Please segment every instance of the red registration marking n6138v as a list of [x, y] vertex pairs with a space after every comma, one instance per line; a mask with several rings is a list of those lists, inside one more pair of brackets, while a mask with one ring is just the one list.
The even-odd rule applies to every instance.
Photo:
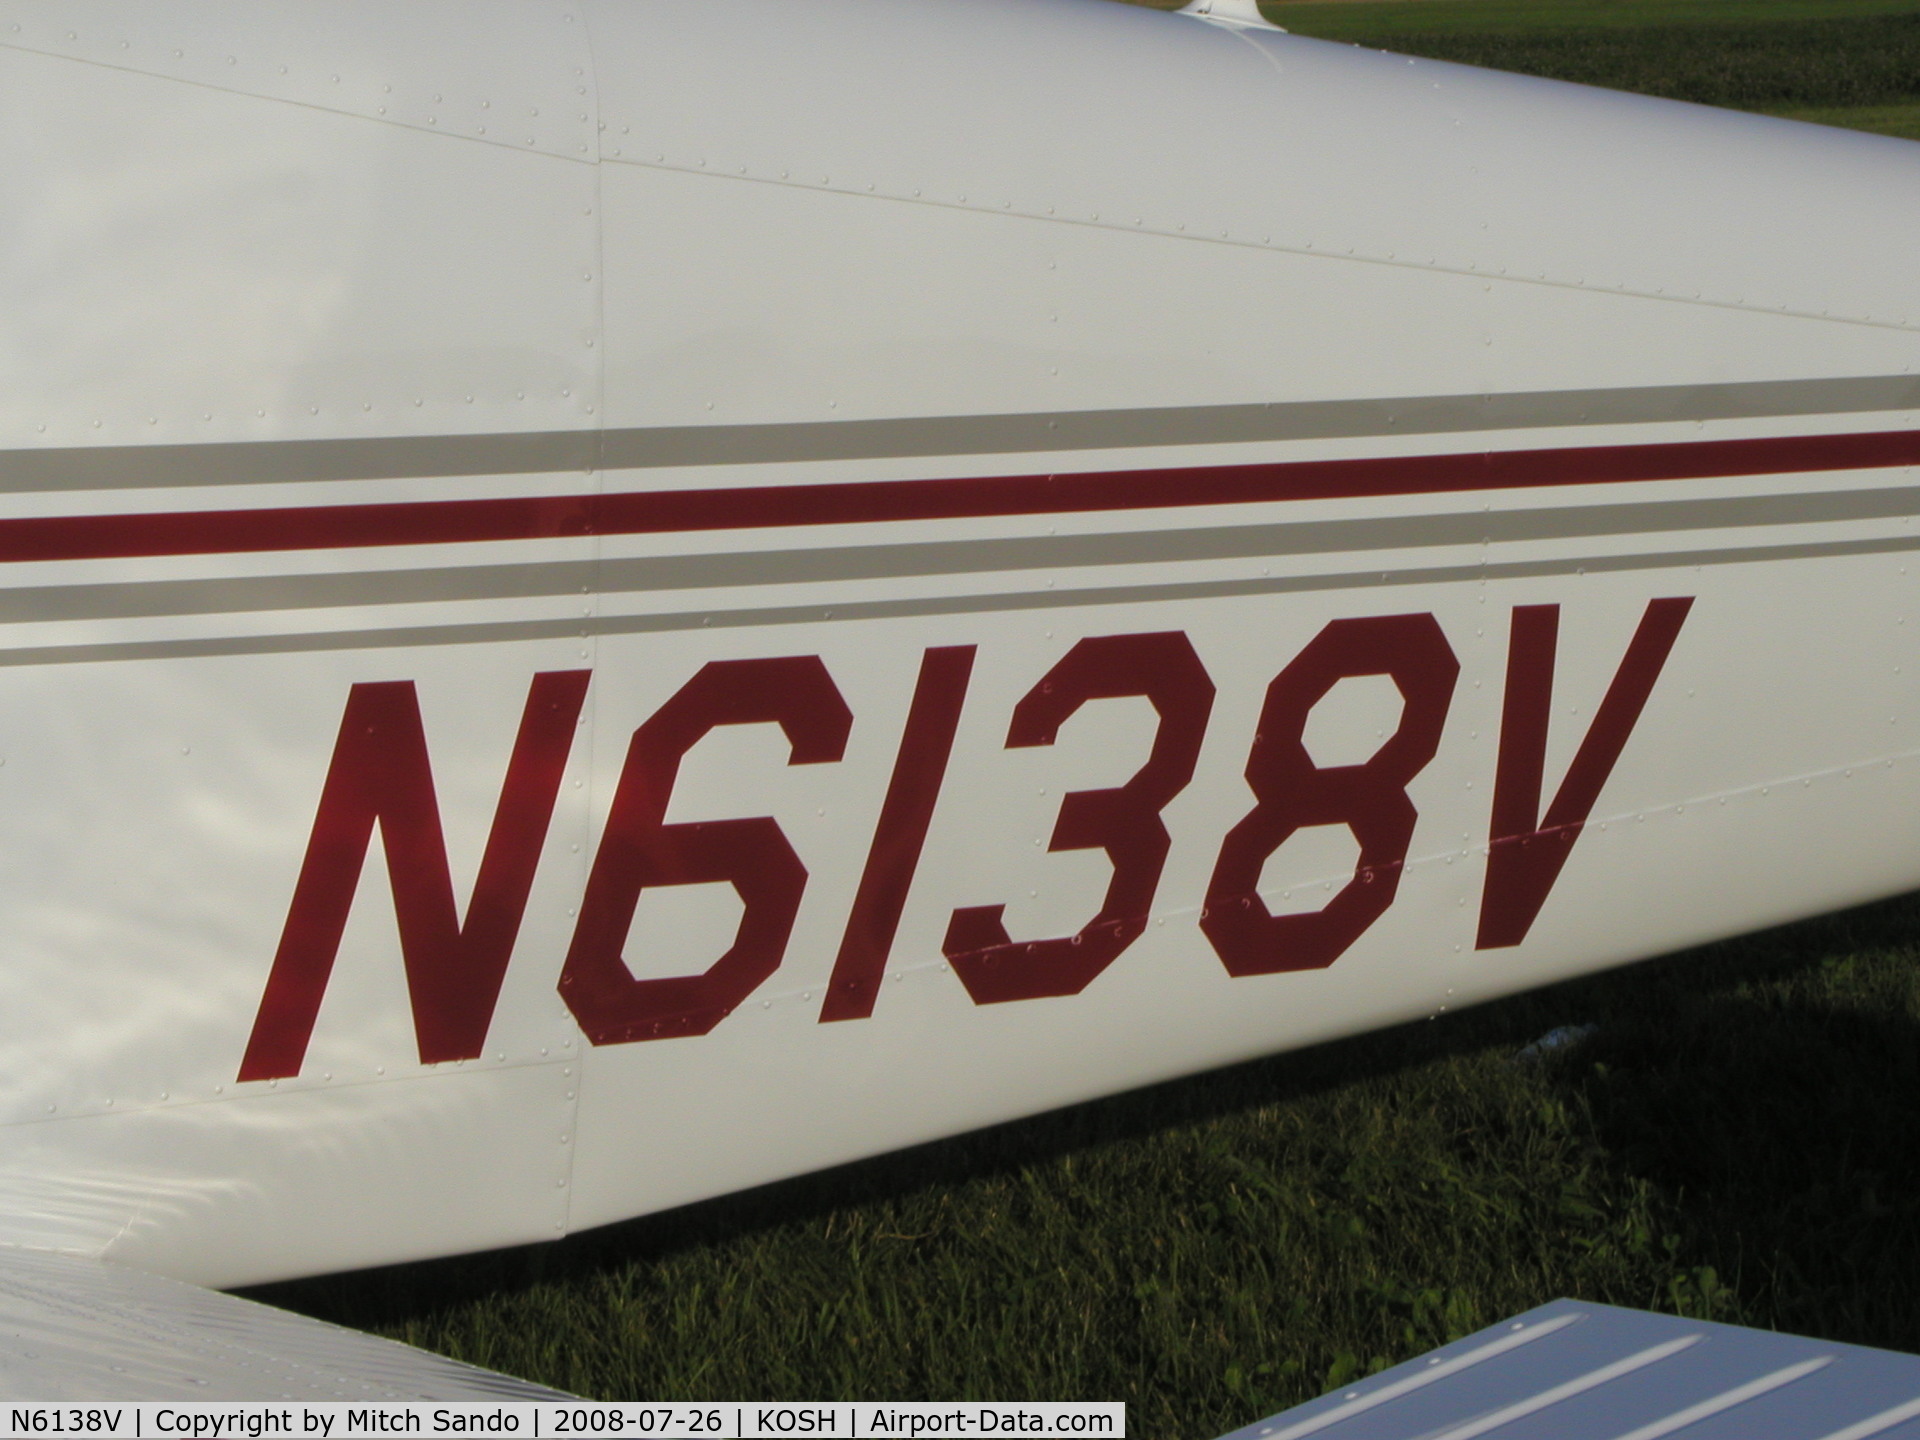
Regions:
[[[665, 824], [682, 757], [718, 726], [774, 723], [784, 732], [793, 766], [840, 763], [855, 717], [820, 657], [805, 654], [707, 663], [634, 732], [588, 879], [558, 989], [593, 1045], [706, 1035], [781, 967], [809, 874], [772, 816]], [[299, 1074], [376, 826], [384, 843], [420, 1060], [425, 1064], [480, 1056], [523, 917], [590, 676], [569, 670], [534, 676], [465, 918], [458, 917], [418, 699], [412, 681], [360, 684], [350, 690], [307, 849], [238, 1077], [245, 1082]], [[1418, 816], [1408, 788], [1438, 753], [1459, 674], [1460, 661], [1431, 613], [1333, 620], [1269, 682], [1243, 770], [1255, 803], [1222, 834], [1197, 923], [1228, 976], [1246, 977], [1331, 967], [1394, 903]], [[1005, 721], [1008, 748], [1052, 746], [1064, 722], [1093, 700], [1140, 696], [1157, 717], [1148, 758], [1124, 785], [1063, 796], [1048, 849], [1104, 851], [1112, 873], [1100, 908], [1072, 934], [1016, 942], [997, 903], [953, 910], [941, 948], [969, 996], [980, 1006], [1079, 994], [1128, 950], [1150, 920], [1171, 843], [1162, 813], [1190, 782], [1211, 720], [1216, 686], [1185, 633], [1172, 631], [1082, 638], [1036, 679]], [[1545, 905], [1660, 676], [1693, 600], [1651, 600], [1559, 787], [1541, 812], [1560, 607], [1533, 604], [1513, 609], [1476, 948], [1520, 945]], [[926, 649], [819, 1017], [834, 1023], [870, 1017], [941, 792], [976, 658], [973, 645]], [[620, 951], [645, 888], [729, 882], [744, 908], [734, 943], [702, 973], [635, 979]], [[1257, 891], [1263, 864], [1297, 830], [1344, 825], [1360, 847], [1352, 877], [1319, 911], [1273, 916]], [[1311, 710], [1343, 679], [1387, 676], [1404, 701], [1398, 726], [1363, 763], [1321, 767], [1303, 739]]]

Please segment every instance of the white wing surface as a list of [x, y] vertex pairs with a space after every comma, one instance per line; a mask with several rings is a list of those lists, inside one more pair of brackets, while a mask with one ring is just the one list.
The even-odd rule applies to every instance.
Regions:
[[560, 1393], [403, 1345], [197, 1286], [75, 1256], [0, 1248], [0, 1398], [42, 1400], [534, 1400], [555, 1398]]

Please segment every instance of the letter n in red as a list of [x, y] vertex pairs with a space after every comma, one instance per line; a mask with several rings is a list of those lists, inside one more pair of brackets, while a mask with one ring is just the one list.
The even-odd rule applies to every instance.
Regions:
[[376, 821], [384, 842], [420, 1059], [425, 1064], [480, 1056], [524, 911], [587, 688], [589, 671], [535, 675], [463, 927], [459, 921], [416, 690], [411, 681], [357, 684], [351, 690], [294, 896], [238, 1076], [240, 1082], [298, 1075], [339, 948]]
[[1545, 902], [1644, 708], [1693, 602], [1690, 597], [1652, 599], [1544, 818], [1540, 814], [1556, 652], [1559, 605], [1516, 606], [1513, 612], [1506, 688], [1492, 808], [1489, 860], [1475, 949], [1505, 948], [1521, 944]]

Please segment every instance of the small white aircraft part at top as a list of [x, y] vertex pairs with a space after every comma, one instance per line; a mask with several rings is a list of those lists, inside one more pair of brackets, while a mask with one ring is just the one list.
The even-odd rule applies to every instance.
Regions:
[[99, 1262], [215, 1287], [539, 1240], [1114, 1091], [1440, 1011], [1920, 884], [1920, 265], [1920, 145], [1331, 45], [1260, 27], [1224, 0], [1182, 16], [1080, 0], [0, 0], [0, 1231], [14, 1276]]

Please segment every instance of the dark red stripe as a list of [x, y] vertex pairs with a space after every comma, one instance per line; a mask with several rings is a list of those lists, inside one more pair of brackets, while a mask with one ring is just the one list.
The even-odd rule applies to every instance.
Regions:
[[1293, 500], [1370, 497], [1877, 468], [1920, 464], [1920, 430], [1855, 434], [1105, 472], [727, 488], [564, 497], [467, 500], [0, 520], [0, 562], [348, 548], [1184, 507]]

